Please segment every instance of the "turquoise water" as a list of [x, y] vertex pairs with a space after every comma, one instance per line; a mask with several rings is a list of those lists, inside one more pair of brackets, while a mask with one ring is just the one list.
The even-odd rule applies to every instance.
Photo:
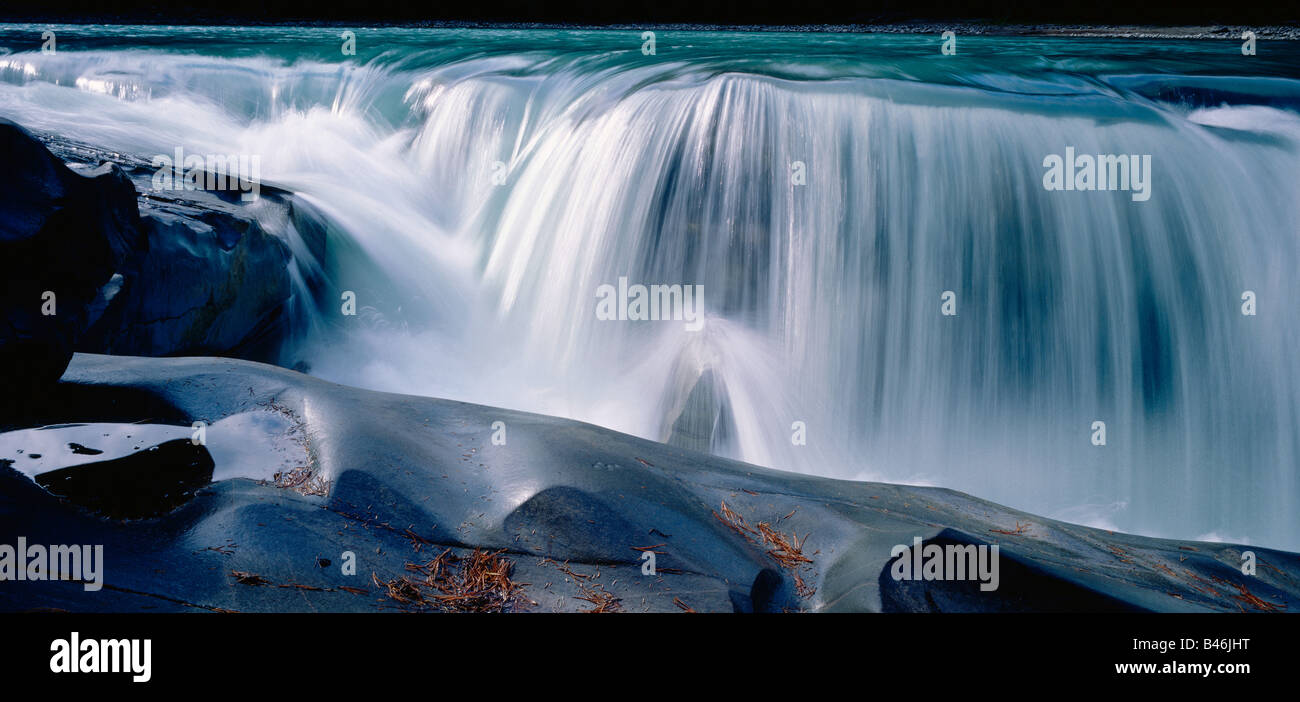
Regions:
[[[0, 114], [40, 131], [140, 156], [185, 152], [258, 155], [262, 179], [293, 191], [336, 223], [325, 256], [314, 258], [292, 230], [299, 299], [313, 329], [284, 358], [331, 380], [377, 389], [441, 396], [574, 418], [663, 441], [683, 426], [712, 453], [805, 473], [941, 485], [1067, 520], [1156, 535], [1230, 540], [1300, 549], [1300, 328], [1296, 314], [1300, 167], [1300, 45], [1260, 41], [1257, 56], [1241, 56], [1240, 42], [958, 37], [956, 56], [943, 56], [939, 36], [658, 32], [653, 56], [635, 31], [356, 29], [356, 55], [343, 55], [339, 28], [55, 27], [57, 52], [42, 54], [39, 26], [0, 26]], [[703, 285], [707, 325], [697, 333], [676, 324], [602, 321], [594, 315], [596, 290], [624, 276], [634, 283]], [[1149, 199], [1136, 202], [1128, 192], [1055, 192], [1043, 188], [1044, 158], [1067, 152], [1150, 156]], [[357, 292], [359, 315], [340, 315], [340, 292]], [[1241, 314], [1243, 292], [1254, 293], [1258, 314]], [[941, 314], [945, 291], [954, 293], [956, 316]], [[1094, 445], [1096, 421], [1106, 423], [1106, 445]], [[806, 445], [791, 441], [796, 421], [806, 427]]]

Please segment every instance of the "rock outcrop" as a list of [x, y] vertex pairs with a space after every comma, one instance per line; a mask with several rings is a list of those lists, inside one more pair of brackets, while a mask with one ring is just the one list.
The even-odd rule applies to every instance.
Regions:
[[0, 259], [3, 263], [5, 284], [0, 295], [0, 383], [5, 386], [0, 414], [18, 413], [34, 394], [53, 383], [63, 372], [83, 331], [102, 310], [91, 305], [125, 261], [144, 242], [134, 188], [122, 169], [110, 164], [76, 173], [55, 157], [26, 130], [11, 121], [0, 119]]
[[[119, 277], [95, 303], [104, 309], [78, 342], [77, 350], [86, 352], [156, 356], [195, 355], [223, 355], [272, 361], [292, 325], [288, 304], [293, 294], [289, 273], [293, 257], [286, 239], [294, 202], [291, 194], [269, 185], [260, 185], [257, 199], [245, 203], [237, 193], [217, 190], [155, 190], [152, 181], [157, 169], [145, 159], [49, 137], [45, 141], [53, 153], [73, 165], [113, 161], [132, 182], [137, 193], [142, 242], [131, 250], [117, 271]], [[271, 231], [264, 222], [274, 223]]]
[[5, 264], [6, 284], [0, 296], [0, 376], [6, 388], [0, 409], [5, 417], [19, 416], [62, 374], [74, 350], [153, 356], [208, 354], [271, 359], [290, 326], [290, 247], [278, 233], [265, 230], [261, 221], [289, 222], [291, 195], [268, 186], [254, 203], [203, 191], [155, 192], [147, 186], [154, 169], [140, 159], [48, 138], [43, 142], [15, 123], [0, 118], [0, 258]]
[[128, 355], [224, 355], [264, 357], [268, 354], [248, 350], [264, 338], [279, 333], [287, 322], [287, 304], [291, 296], [289, 246], [254, 220], [226, 212], [179, 203], [163, 205], [151, 202], [140, 208], [148, 245], [135, 253], [122, 269], [123, 285], [106, 302], [104, 313], [82, 338], [79, 350]]

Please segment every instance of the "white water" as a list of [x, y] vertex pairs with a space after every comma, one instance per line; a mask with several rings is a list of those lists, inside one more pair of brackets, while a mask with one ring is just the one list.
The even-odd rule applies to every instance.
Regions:
[[[1293, 111], [1261, 106], [1184, 109], [1152, 102], [1079, 77], [984, 74], [957, 84], [860, 75], [797, 80], [691, 61], [586, 61], [526, 52], [468, 57], [416, 66], [114, 50], [4, 56], [0, 113], [31, 128], [139, 154], [258, 153], [264, 180], [292, 189], [340, 225], [339, 260], [298, 263], [317, 284], [317, 331], [295, 351], [323, 378], [378, 389], [445, 397], [570, 417], [661, 441], [699, 374], [709, 369], [732, 426], [712, 447], [719, 454], [802, 473], [943, 485], [1050, 516], [1161, 536], [1241, 535], [1256, 543], [1299, 549], [1300, 361], [1296, 286], [1300, 119]], [[1152, 199], [1137, 204], [1125, 193], [1044, 192], [1041, 159], [1068, 146], [1080, 152], [1153, 154]], [[670, 322], [604, 322], [594, 316], [596, 287], [624, 276], [634, 282], [703, 284], [708, 324], [696, 334]], [[338, 315], [342, 290], [357, 290], [361, 315]], [[958, 316], [940, 316], [940, 293], [957, 292]], [[1243, 290], [1257, 293], [1259, 315], [1240, 314]], [[1092, 421], [1107, 422], [1107, 446], [1090, 444]], [[807, 186], [790, 185], [793, 161], [807, 164]], [[794, 421], [807, 423], [807, 446], [790, 443]], [[491, 183], [496, 160], [509, 165], [505, 185]]]

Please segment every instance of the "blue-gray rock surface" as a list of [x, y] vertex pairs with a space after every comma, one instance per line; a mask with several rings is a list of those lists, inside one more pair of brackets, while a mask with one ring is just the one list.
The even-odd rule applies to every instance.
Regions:
[[[78, 354], [54, 392], [58, 415], [29, 417], [26, 427], [59, 422], [108, 423], [141, 422], [187, 428], [202, 420], [211, 446], [255, 437], [222, 437], [219, 422], [273, 415], [268, 441], [296, 455], [296, 479], [218, 479], [160, 518], [116, 520], [49, 493], [26, 476], [14, 455], [0, 471], [0, 543], [104, 544], [104, 590], [88, 593], [80, 583], [12, 582], [0, 587], [0, 610], [60, 609], [76, 611], [349, 611], [456, 610], [456, 602], [422, 586], [432, 562], [464, 568], [476, 554], [497, 553], [516, 590], [496, 607], [508, 611], [1110, 611], [1295, 611], [1300, 605], [1300, 555], [1262, 548], [1149, 538], [1061, 523], [945, 489], [835, 480], [765, 469], [566, 420], [451, 401], [358, 390], [252, 361], [199, 358], [146, 359]], [[927, 544], [999, 545], [999, 588], [985, 592], [973, 581], [900, 581], [891, 577], [892, 550], [919, 537]], [[224, 466], [217, 459], [216, 474], [266, 475], [265, 465]], [[1252, 551], [1258, 564], [1255, 575], [1242, 574], [1243, 551]], [[655, 574], [643, 574], [645, 551], [655, 551]], [[785, 541], [783, 546], [760, 535], [764, 529]]]

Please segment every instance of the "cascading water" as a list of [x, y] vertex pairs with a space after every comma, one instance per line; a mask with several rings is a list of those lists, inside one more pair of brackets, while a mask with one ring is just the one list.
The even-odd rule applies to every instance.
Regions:
[[[314, 330], [285, 356], [326, 378], [369, 388], [433, 395], [564, 416], [764, 465], [822, 475], [936, 484], [1063, 519], [1164, 536], [1220, 538], [1298, 549], [1300, 529], [1300, 328], [1296, 314], [1300, 167], [1300, 50], [1286, 45], [1246, 62], [1233, 47], [1193, 43], [968, 38], [955, 57], [941, 56], [936, 37], [662, 33], [655, 56], [643, 55], [638, 32], [362, 31], [357, 57], [339, 55], [337, 32], [321, 29], [134, 28], [130, 45], [110, 29], [68, 28], [55, 55], [22, 49], [39, 30], [10, 26], [0, 35], [14, 52], [0, 58], [0, 113], [29, 128], [145, 156], [173, 151], [259, 154], [263, 179], [293, 191], [332, 222], [323, 257], [292, 233], [302, 300], [313, 300]], [[1044, 158], [1070, 147], [1080, 154], [1151, 154], [1150, 200], [1136, 202], [1128, 192], [1051, 192], [1043, 189]], [[697, 332], [678, 321], [615, 322], [596, 318], [596, 290], [625, 276], [631, 283], [702, 285], [706, 325]], [[343, 290], [356, 292], [360, 315], [338, 314]], [[1242, 315], [1242, 292], [1254, 292], [1259, 314]], [[955, 293], [956, 316], [940, 314], [943, 292]], [[1092, 443], [1094, 421], [1106, 422], [1106, 446]]]

